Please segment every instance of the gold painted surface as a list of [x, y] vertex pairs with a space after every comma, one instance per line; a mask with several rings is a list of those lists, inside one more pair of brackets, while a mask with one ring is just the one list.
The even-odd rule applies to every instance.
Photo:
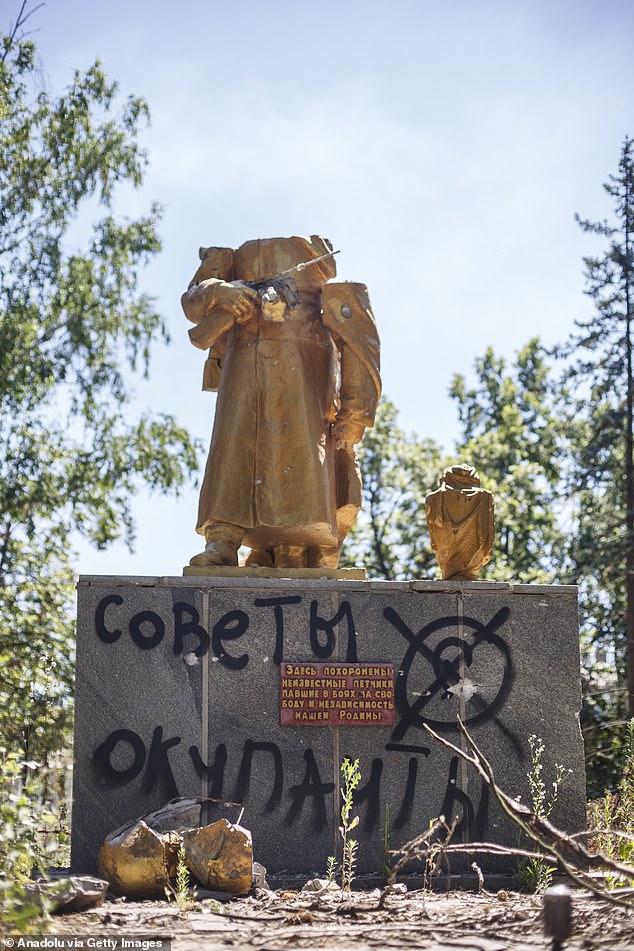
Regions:
[[239, 826], [233, 825], [224, 818], [200, 829], [185, 831], [183, 835], [183, 845], [186, 864], [197, 880], [204, 886], [213, 890], [220, 890], [239, 895], [247, 894], [251, 888], [253, 875], [253, 853], [251, 835], [249, 831]]
[[175, 875], [180, 838], [176, 832], [168, 832], [160, 836], [141, 820], [132, 825], [108, 835], [98, 855], [97, 864], [99, 874], [110, 883], [110, 887], [114, 894], [137, 898], [164, 897], [164, 889]]
[[208, 577], [226, 577], [294, 579], [316, 579], [323, 578], [345, 580], [366, 580], [366, 570], [362, 568], [331, 569], [327, 568], [288, 568], [280, 569], [261, 567], [237, 567], [225, 566], [221, 567], [205, 566], [200, 567], [192, 566], [186, 566], [183, 570], [183, 576]]
[[478, 573], [490, 560], [495, 535], [494, 502], [492, 493], [480, 488], [480, 480], [475, 468], [463, 464], [450, 467], [442, 474], [440, 488], [426, 497], [426, 512], [432, 547], [444, 580], [476, 580]]
[[203, 386], [218, 393], [212, 440], [200, 496], [197, 531], [205, 537], [206, 549], [191, 560], [192, 567], [221, 566], [237, 567], [237, 550], [242, 543], [252, 549], [247, 566], [290, 568], [337, 568], [342, 544], [361, 506], [361, 483], [354, 449], [367, 427], [372, 425], [380, 393], [379, 340], [365, 285], [326, 282], [337, 274], [333, 257], [292, 274], [302, 299], [297, 308], [263, 307], [258, 293], [240, 282], [265, 280], [326, 253], [333, 248], [324, 238], [315, 236], [250, 240], [237, 249], [200, 248], [201, 264], [182, 300], [183, 310], [194, 326], [189, 333], [194, 346], [209, 350]]

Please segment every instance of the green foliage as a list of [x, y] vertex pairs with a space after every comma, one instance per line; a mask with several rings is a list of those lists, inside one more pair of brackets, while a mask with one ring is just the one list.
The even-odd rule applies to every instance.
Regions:
[[1, 750], [0, 792], [0, 866], [18, 880], [28, 881], [38, 854], [37, 835], [38, 824], [30, 808], [30, 802], [26, 792], [28, 788], [29, 764], [22, 762], [16, 754], [5, 750]]
[[0, 748], [0, 868], [3, 873], [0, 877], [0, 924], [3, 928], [21, 933], [37, 927], [42, 915], [42, 907], [27, 898], [25, 887], [30, 880], [33, 870], [42, 867], [48, 856], [41, 844], [41, 825], [47, 822], [49, 829], [53, 818], [45, 812], [39, 814], [33, 810], [33, 764], [21, 761], [18, 755]]
[[583, 670], [584, 699], [581, 716], [585, 748], [587, 791], [589, 800], [598, 798], [607, 790], [615, 790], [619, 783], [627, 753], [627, 721], [619, 718], [616, 711], [623, 706], [623, 690], [614, 691], [615, 671], [614, 666], [597, 660], [597, 651], [591, 646], [590, 650], [582, 654]]
[[556, 870], [556, 866], [551, 865], [546, 859], [540, 858], [526, 858], [521, 861], [516, 878], [518, 887], [520, 891], [542, 895], [551, 886], [553, 874]]
[[359, 822], [359, 816], [352, 817], [354, 791], [360, 783], [361, 777], [358, 758], [353, 761], [346, 756], [341, 765], [341, 771], [343, 778], [343, 786], [340, 790], [342, 801], [340, 834], [342, 839], [341, 890], [350, 892], [355, 873], [358, 842], [350, 837], [350, 833], [355, 829]]
[[[625, 764], [615, 793], [606, 792], [602, 798], [592, 803], [590, 826], [594, 834], [594, 840], [597, 850], [612, 859], [634, 866], [634, 718], [627, 725]], [[610, 882], [611, 887], [626, 886], [634, 884], [612, 876]]]
[[189, 897], [190, 879], [190, 873], [186, 863], [184, 848], [179, 849], [175, 887], [177, 902]]
[[[429, 542], [424, 505], [425, 496], [437, 486], [440, 473], [451, 462], [464, 461], [477, 466], [484, 487], [494, 492], [496, 512], [496, 541], [491, 561], [481, 574], [482, 579], [545, 583], [574, 583], [580, 586], [581, 651], [584, 694], [582, 721], [586, 743], [589, 790], [595, 795], [617, 782], [622, 762], [625, 718], [626, 588], [624, 583], [626, 526], [624, 504], [624, 415], [621, 386], [608, 374], [625, 366], [614, 350], [604, 367], [597, 355], [599, 379], [591, 385], [592, 361], [580, 367], [568, 366], [564, 379], [558, 377], [546, 351], [537, 339], [532, 339], [511, 362], [497, 356], [491, 348], [475, 361], [473, 383], [457, 374], [451, 388], [462, 429], [453, 458], [444, 458], [438, 445], [401, 431], [395, 406], [385, 399], [379, 410], [375, 429], [367, 432], [358, 454], [364, 483], [364, 508], [344, 547], [344, 563], [364, 564], [370, 576], [393, 580], [414, 577], [431, 577], [438, 571]], [[608, 251], [614, 260], [610, 268], [586, 262], [598, 279], [621, 277], [621, 291], [610, 293], [595, 285], [592, 294], [608, 327], [616, 304], [624, 299], [621, 274], [626, 257], [619, 241]], [[587, 328], [589, 348], [606, 341], [607, 330]], [[623, 206], [625, 184], [616, 188]], [[575, 393], [585, 372], [585, 390]], [[629, 165], [620, 175], [629, 178]]]
[[618, 788], [618, 801], [616, 815], [616, 821], [621, 829], [634, 837], [634, 717], [628, 723], [626, 760], [621, 781]]
[[374, 429], [367, 431], [358, 453], [364, 488], [364, 507], [344, 547], [344, 563], [363, 563], [370, 576], [394, 580], [411, 577], [433, 577], [437, 567], [429, 541], [424, 502], [426, 495], [437, 487], [444, 467], [461, 459], [477, 466], [484, 486], [494, 492], [496, 505], [496, 545], [492, 561], [482, 575], [495, 580], [552, 581], [563, 565], [563, 534], [559, 523], [561, 467], [564, 445], [557, 394], [543, 346], [534, 338], [520, 351], [511, 367], [490, 348], [475, 363], [476, 384], [468, 388], [464, 376], [455, 376], [450, 392], [457, 405], [462, 432], [453, 458], [444, 457], [436, 443], [406, 434], [399, 428], [396, 407], [387, 399], [382, 400]]
[[[575, 581], [579, 579], [584, 638], [592, 660], [587, 671], [588, 693], [596, 695], [597, 703], [590, 702], [584, 712], [584, 726], [596, 725], [607, 716], [618, 720], [634, 713], [634, 671], [630, 671], [630, 699], [627, 703], [627, 643], [634, 649], [634, 503], [633, 416], [634, 393], [632, 330], [634, 299], [634, 142], [627, 137], [622, 147], [618, 171], [604, 187], [613, 204], [613, 221], [592, 222], [577, 218], [584, 231], [604, 238], [607, 246], [601, 255], [584, 257], [587, 294], [593, 302], [594, 312], [588, 319], [576, 322], [577, 330], [557, 353], [566, 360], [565, 375], [573, 394], [567, 419], [575, 447], [568, 483], [576, 503], [576, 519], [569, 546]], [[616, 668], [616, 678], [607, 684], [592, 672], [594, 659]], [[612, 741], [587, 730], [588, 740], [598, 740], [596, 754], [607, 752]]]
[[461, 375], [455, 376], [449, 393], [457, 404], [462, 434], [457, 446], [457, 456], [478, 468], [483, 488], [493, 491], [495, 500], [496, 542], [491, 562], [482, 573], [483, 579], [549, 583], [553, 581], [561, 567], [562, 533], [558, 522], [560, 481], [563, 444], [556, 397], [544, 349], [537, 339], [532, 339], [518, 354], [511, 367], [490, 348], [475, 363], [475, 384], [469, 388]]
[[[138, 139], [149, 118], [147, 104], [135, 97], [123, 98], [97, 62], [85, 72], [75, 72], [67, 89], [57, 97], [43, 89], [34, 43], [15, 32], [0, 37], [0, 746], [38, 764], [37, 799], [46, 800], [52, 792], [54, 758], [69, 742], [73, 669], [73, 541], [78, 532], [101, 549], [120, 536], [132, 544], [134, 531], [129, 498], [141, 489], [175, 493], [196, 466], [196, 448], [174, 418], [133, 410], [133, 380], [147, 373], [152, 342], [167, 339], [166, 327], [153, 302], [139, 287], [139, 269], [160, 250], [158, 205], [136, 221], [117, 216], [113, 201], [119, 189], [140, 186], [147, 159]], [[16, 812], [16, 840], [31, 848], [20, 830], [28, 815]], [[73, 236], [89, 229], [89, 236], [81, 247]], [[5, 854], [5, 867], [17, 870]]]
[[424, 499], [427, 493], [437, 487], [444, 465], [440, 449], [432, 440], [423, 440], [405, 433], [398, 425], [398, 414], [394, 404], [384, 397], [380, 404], [374, 428], [366, 431], [358, 453], [363, 483], [363, 508], [343, 547], [342, 565], [364, 565], [370, 577], [397, 580], [412, 577], [432, 577], [436, 564], [430, 545], [425, 513]]
[[536, 816], [545, 819], [549, 817], [558, 799], [560, 787], [565, 778], [571, 771], [560, 764], [555, 764], [555, 776], [548, 787], [545, 782], [543, 776], [543, 762], [544, 744], [542, 739], [534, 735], [530, 735], [528, 739], [530, 748], [531, 768], [527, 775], [531, 799], [531, 807]]

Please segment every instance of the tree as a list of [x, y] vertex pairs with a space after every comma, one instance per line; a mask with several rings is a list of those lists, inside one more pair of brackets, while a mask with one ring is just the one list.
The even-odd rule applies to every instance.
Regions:
[[449, 393], [456, 402], [462, 430], [452, 458], [443, 457], [440, 447], [432, 441], [404, 433], [397, 424], [397, 410], [388, 399], [382, 402], [374, 429], [366, 433], [358, 456], [363, 479], [364, 505], [343, 552], [346, 563], [362, 562], [372, 576], [391, 579], [432, 576], [438, 571], [429, 540], [424, 501], [427, 494], [437, 488], [442, 470], [453, 462], [464, 461], [477, 466], [484, 487], [494, 492], [496, 509], [496, 542], [493, 557], [481, 576], [496, 580], [539, 581], [546, 583], [562, 575], [565, 547], [559, 520], [561, 513], [559, 494], [563, 440], [554, 383], [542, 344], [535, 338], [524, 347], [511, 367], [490, 348], [475, 361], [476, 383], [470, 389], [462, 375], [455, 376]]
[[570, 552], [576, 573], [584, 581], [584, 594], [589, 606], [588, 617], [589, 637], [596, 643], [611, 643], [619, 679], [625, 689], [630, 717], [634, 714], [634, 467], [633, 444], [634, 391], [632, 336], [634, 290], [634, 141], [625, 137], [617, 173], [603, 186], [613, 202], [613, 222], [576, 219], [584, 231], [606, 237], [609, 246], [601, 256], [584, 258], [587, 295], [594, 301], [595, 315], [576, 324], [577, 330], [558, 353], [569, 360], [565, 375], [575, 389], [576, 403], [571, 420], [578, 449], [570, 479], [577, 496], [577, 523]]
[[559, 494], [563, 440], [553, 382], [544, 349], [538, 339], [532, 339], [518, 354], [514, 365], [510, 367], [489, 348], [475, 362], [476, 384], [469, 389], [462, 375], [455, 376], [449, 393], [457, 404], [462, 433], [456, 447], [457, 455], [477, 468], [484, 487], [492, 491], [495, 499], [496, 523], [496, 541], [491, 563], [484, 569], [483, 578], [548, 583], [561, 576], [563, 542], [558, 518], [561, 513]]
[[444, 467], [440, 448], [431, 440], [423, 440], [405, 433], [398, 425], [398, 413], [394, 404], [384, 397], [379, 408], [374, 428], [366, 431], [359, 450], [359, 461], [363, 484], [363, 508], [344, 544], [341, 564], [364, 565], [370, 577], [391, 580], [428, 577], [433, 575], [436, 564], [430, 544], [426, 520], [424, 500], [427, 493], [437, 487], [440, 475]]
[[[131, 97], [121, 103], [116, 83], [109, 81], [98, 63], [74, 77], [65, 92], [57, 97], [38, 89], [34, 42], [19, 33], [28, 15], [24, 3], [14, 30], [0, 38], [0, 747], [17, 750], [42, 762], [66, 741], [69, 723], [72, 652], [73, 538], [78, 531], [101, 549], [120, 536], [130, 544], [135, 534], [129, 499], [140, 490], [177, 491], [197, 465], [196, 447], [174, 417], [133, 412], [132, 383], [139, 374], [147, 375], [152, 341], [167, 337], [165, 325], [151, 298], [139, 290], [138, 269], [160, 250], [158, 205], [136, 221], [116, 217], [113, 200], [118, 185], [141, 185], [146, 159], [138, 138], [150, 114], [143, 100]], [[81, 212], [84, 217], [101, 205], [84, 247], [73, 247], [71, 230]]]

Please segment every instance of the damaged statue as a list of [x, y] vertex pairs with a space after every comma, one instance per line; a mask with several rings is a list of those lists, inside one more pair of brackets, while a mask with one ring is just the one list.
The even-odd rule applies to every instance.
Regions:
[[200, 265], [181, 301], [186, 316], [195, 325], [189, 332], [193, 345], [209, 351], [202, 388], [218, 392], [212, 439], [200, 496], [197, 532], [205, 537], [205, 549], [190, 560], [193, 566], [237, 565], [237, 551], [244, 544], [251, 549], [246, 565], [269, 567], [337, 567], [343, 541], [360, 509], [361, 483], [354, 450], [366, 427], [372, 427], [381, 389], [379, 370], [379, 340], [365, 284], [329, 281], [337, 274], [332, 246], [325, 237], [297, 237], [250, 240], [236, 250], [222, 247], [200, 248]]
[[426, 513], [432, 548], [441, 569], [442, 578], [446, 580], [476, 580], [479, 572], [490, 560], [494, 543], [495, 531], [494, 501], [492, 493], [481, 488], [479, 474], [473, 466], [463, 463], [448, 467], [442, 474], [439, 488], [426, 497]]

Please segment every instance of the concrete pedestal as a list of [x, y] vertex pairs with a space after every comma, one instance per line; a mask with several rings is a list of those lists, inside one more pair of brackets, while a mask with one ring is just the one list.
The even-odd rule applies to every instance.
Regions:
[[[570, 770], [551, 818], [570, 832], [585, 827], [585, 775], [578, 712], [581, 705], [576, 588], [476, 582], [387, 582], [219, 577], [82, 577], [79, 582], [72, 864], [76, 871], [94, 872], [97, 852], [107, 832], [181, 794], [244, 803], [243, 824], [252, 831], [255, 858], [274, 873], [324, 873], [328, 856], [338, 851], [340, 765], [344, 756], [359, 758], [362, 778], [354, 809], [360, 817], [358, 867], [361, 872], [380, 872], [387, 842], [392, 850], [424, 831], [435, 816], [461, 817], [453, 839], [517, 845], [517, 830], [503, 817], [472, 770], [425, 734], [424, 722], [459, 745], [456, 718], [460, 715], [493, 765], [500, 786], [529, 804], [527, 772], [530, 768], [529, 734], [545, 741], [543, 780], [550, 785], [558, 762]], [[393, 664], [395, 677], [395, 718], [392, 726], [280, 725], [280, 663]]]

